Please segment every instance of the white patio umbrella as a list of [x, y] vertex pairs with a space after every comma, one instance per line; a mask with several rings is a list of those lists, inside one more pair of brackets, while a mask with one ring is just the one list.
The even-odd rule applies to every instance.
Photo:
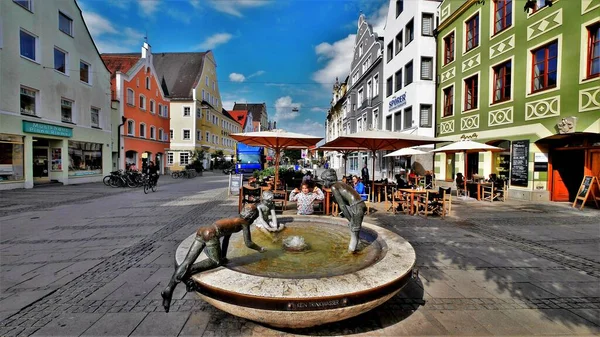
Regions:
[[464, 168], [465, 180], [464, 178], [465, 189], [466, 191], [466, 182], [467, 166], [466, 153], [469, 152], [494, 151], [504, 151], [504, 149], [486, 144], [470, 140], [461, 140], [435, 149], [429, 152], [436, 153], [436, 152], [455, 153], [464, 153]]
[[231, 134], [230, 137], [242, 143], [252, 146], [263, 146], [271, 148], [275, 151], [275, 188], [277, 185], [279, 172], [278, 171], [281, 152], [286, 149], [304, 149], [316, 145], [323, 138], [310, 135], [289, 132], [279, 129], [268, 131], [263, 131], [243, 133]]
[[384, 155], [384, 157], [395, 157], [408, 156], [426, 154], [429, 152], [424, 151], [414, 148], [403, 148], [398, 150], [397, 150], [388, 154]]

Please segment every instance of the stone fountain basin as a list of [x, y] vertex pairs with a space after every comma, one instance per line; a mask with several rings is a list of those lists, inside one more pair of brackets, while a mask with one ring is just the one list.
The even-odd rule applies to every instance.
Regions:
[[[410, 279], [416, 259], [415, 250], [404, 238], [386, 229], [364, 222], [361, 236], [364, 232], [374, 236], [383, 249], [379, 259], [371, 265], [347, 274], [314, 278], [284, 278], [254, 275], [223, 267], [195, 274], [192, 278], [199, 287], [198, 295], [212, 305], [230, 314], [276, 327], [295, 328], [304, 328], [347, 319], [368, 311], [382, 304], [395, 295]], [[347, 220], [333, 217], [313, 216], [287, 216], [280, 218], [280, 222], [305, 224], [309, 226], [319, 223], [339, 226], [341, 231], [348, 231]], [[184, 240], [179, 246], [176, 253], [176, 263], [181, 264], [196, 234], [194, 234]], [[203, 252], [196, 262], [207, 258]]]

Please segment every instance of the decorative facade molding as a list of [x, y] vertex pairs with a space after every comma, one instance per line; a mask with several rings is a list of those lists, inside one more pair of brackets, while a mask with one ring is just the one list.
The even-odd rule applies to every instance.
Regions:
[[479, 52], [477, 55], [472, 56], [472, 57], [467, 59], [462, 62], [462, 71], [463, 73], [472, 69], [481, 64], [481, 55]]
[[505, 39], [491, 46], [489, 51], [490, 59], [498, 56], [514, 48], [515, 46], [515, 35], [511, 35]]
[[582, 0], [582, 15], [591, 11], [596, 8], [600, 7], [600, 0]]
[[514, 108], [512, 106], [506, 108], [490, 111], [489, 110], [488, 122], [488, 126], [496, 126], [509, 124], [513, 123]]
[[455, 67], [451, 67], [453, 68], [449, 69], [441, 74], [441, 81], [442, 83], [455, 77]]
[[453, 133], [454, 131], [454, 120], [448, 120], [440, 123], [440, 134], [444, 134]]
[[560, 96], [554, 96], [535, 101], [525, 103], [525, 120], [531, 120], [560, 116]]
[[579, 90], [579, 112], [582, 112], [596, 110], [600, 110], [600, 86], [596, 86], [598, 87], [593, 87], [585, 89]]
[[450, 1], [447, 6], [446, 6], [441, 10], [440, 21], [444, 21], [450, 14], [451, 6], [450, 8], [451, 4]]
[[561, 26], [563, 22], [562, 13], [562, 8], [561, 8], [538, 21], [532, 24], [527, 27], [527, 40], [529, 41], [557, 27]]
[[461, 118], [461, 131], [477, 129], [479, 128], [479, 114], [475, 114], [477, 115], [473, 115]]

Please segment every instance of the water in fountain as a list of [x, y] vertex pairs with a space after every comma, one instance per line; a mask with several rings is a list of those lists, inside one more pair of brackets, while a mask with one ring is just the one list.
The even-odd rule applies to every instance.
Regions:
[[305, 242], [304, 238], [300, 236], [290, 236], [283, 240], [283, 248], [287, 251], [297, 252], [302, 251], [308, 249], [308, 245]]

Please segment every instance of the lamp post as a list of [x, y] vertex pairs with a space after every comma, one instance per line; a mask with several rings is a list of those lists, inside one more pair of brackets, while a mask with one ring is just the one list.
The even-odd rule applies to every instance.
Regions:
[[118, 146], [117, 157], [117, 162], [119, 165], [120, 161], [121, 143], [121, 128], [126, 122], [128, 118], [123, 116], [120, 118], [122, 119], [122, 123], [118, 125], [117, 146]]

